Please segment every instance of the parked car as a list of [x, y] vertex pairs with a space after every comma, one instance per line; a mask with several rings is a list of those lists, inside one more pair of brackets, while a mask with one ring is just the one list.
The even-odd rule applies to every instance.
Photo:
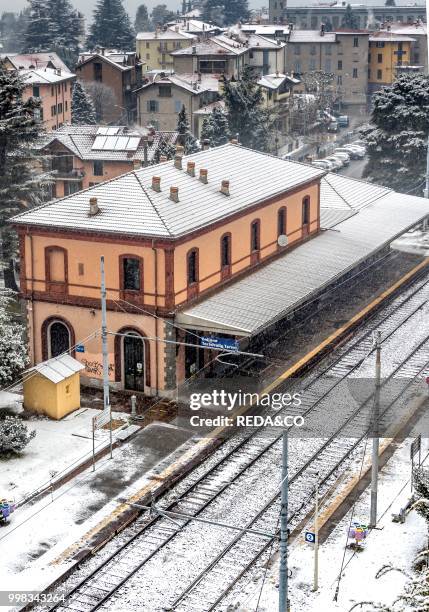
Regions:
[[334, 155], [340, 159], [343, 163], [343, 165], [349, 165], [351, 156], [350, 153], [339, 149], [335, 149], [333, 155]]
[[352, 151], [355, 154], [357, 159], [362, 159], [364, 158], [366, 154], [366, 150], [360, 147], [353, 145], [344, 145], [344, 149]]
[[337, 121], [332, 121], [328, 124], [327, 131], [330, 132], [338, 132], [338, 125]]
[[325, 159], [333, 164], [336, 170], [342, 168], [344, 164], [343, 163], [341, 159], [333, 155], [332, 155], [326, 158]]
[[360, 150], [349, 145], [343, 145], [342, 147], [338, 147], [338, 148], [334, 150], [337, 152], [343, 152], [349, 155], [351, 159], [356, 160], [356, 159], [360, 159]]
[[342, 115], [337, 118], [338, 127], [339, 126], [340, 128], [344, 128], [349, 126], [349, 116], [347, 115]]
[[318, 168], [323, 169], [329, 171], [334, 171], [335, 169], [334, 164], [331, 162], [327, 160], [318, 160], [320, 159], [313, 161], [313, 165]]
[[364, 148], [366, 148], [366, 144], [364, 140], [359, 139], [352, 142], [350, 143], [353, 145], [360, 146]]

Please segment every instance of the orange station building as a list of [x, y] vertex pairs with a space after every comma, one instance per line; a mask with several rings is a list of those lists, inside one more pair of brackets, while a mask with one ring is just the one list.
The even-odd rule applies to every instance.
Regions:
[[287, 161], [233, 144], [229, 144], [184, 157], [179, 152], [175, 160], [133, 171], [93, 187], [20, 214], [12, 219], [20, 238], [21, 272], [21, 295], [27, 302], [29, 349], [32, 365], [68, 351], [85, 366], [81, 379], [92, 386], [102, 384], [101, 336], [93, 337], [101, 328], [100, 291], [100, 258], [104, 255], [106, 272], [109, 375], [112, 388], [154, 395], [173, 396], [179, 384], [207, 362], [209, 352], [201, 347], [202, 340], [238, 339], [243, 350], [262, 331], [272, 328], [307, 304], [313, 304], [325, 289], [387, 257], [392, 240], [429, 216], [428, 200], [398, 193], [386, 188], [322, 171], [310, 165]]

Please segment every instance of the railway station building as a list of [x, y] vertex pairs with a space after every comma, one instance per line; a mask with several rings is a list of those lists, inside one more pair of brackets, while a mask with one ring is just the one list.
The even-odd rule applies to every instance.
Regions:
[[102, 379], [100, 285], [100, 257], [105, 256], [108, 318], [109, 375], [112, 388], [150, 395], [174, 395], [177, 386], [204, 364], [210, 343], [234, 343], [243, 348], [258, 336], [387, 249], [393, 240], [429, 216], [429, 202], [423, 198], [395, 193], [390, 189], [329, 173], [309, 165], [284, 160], [231, 143], [184, 157], [179, 147], [174, 160], [133, 171], [80, 192], [20, 214], [12, 219], [20, 238], [21, 274], [21, 294], [27, 305], [29, 352], [33, 365], [68, 351], [83, 364], [82, 379], [89, 385], [99, 386]]

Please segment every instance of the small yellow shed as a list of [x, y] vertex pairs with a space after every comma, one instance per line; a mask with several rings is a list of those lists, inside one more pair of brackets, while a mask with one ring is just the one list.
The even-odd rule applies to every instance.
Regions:
[[80, 407], [80, 371], [85, 367], [78, 361], [67, 354], [43, 362], [26, 371], [24, 383], [24, 409], [37, 412], [58, 420]]

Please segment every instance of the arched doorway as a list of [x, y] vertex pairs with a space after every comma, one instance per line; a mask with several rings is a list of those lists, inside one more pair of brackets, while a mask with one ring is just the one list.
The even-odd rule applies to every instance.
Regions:
[[71, 336], [69, 328], [61, 321], [52, 321], [48, 327], [48, 357], [53, 358], [69, 351], [71, 347]]
[[133, 391], [144, 392], [145, 380], [145, 348], [143, 338], [138, 334], [134, 332], [128, 332], [123, 338], [122, 346], [124, 370], [124, 386], [125, 390]]

